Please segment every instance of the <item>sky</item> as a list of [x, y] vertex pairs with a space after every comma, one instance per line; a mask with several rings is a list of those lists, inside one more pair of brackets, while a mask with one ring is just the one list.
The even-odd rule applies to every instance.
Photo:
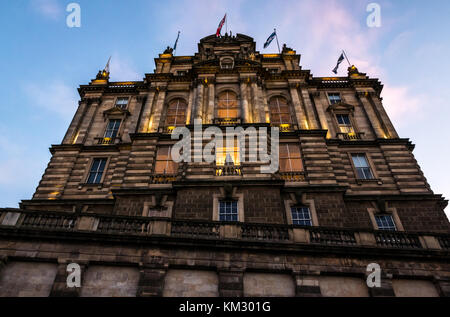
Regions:
[[[450, 0], [393, 0], [373, 1], [357, 0], [166, 0], [162, 1], [126, 0], [7, 0], [0, 3], [0, 36], [2, 43], [0, 54], [0, 154], [0, 207], [17, 207], [21, 199], [31, 199], [50, 159], [49, 146], [61, 142], [78, 105], [77, 86], [89, 83], [112, 55], [111, 81], [142, 80], [144, 74], [154, 72], [154, 58], [168, 46], [173, 46], [178, 31], [182, 31], [176, 55], [193, 55], [201, 38], [215, 33], [218, 24], [226, 12], [228, 16], [228, 30], [254, 37], [259, 52], [272, 53], [278, 51], [275, 43], [263, 51], [263, 43], [276, 27], [281, 46], [284, 42], [302, 55], [301, 67], [310, 70], [314, 76], [330, 76], [341, 50], [345, 50], [352, 64], [372, 78], [379, 78], [384, 85], [383, 93], [384, 105], [401, 137], [410, 139], [416, 146], [414, 154], [435, 193], [450, 197], [449, 171], [446, 167], [450, 153], [450, 140], [448, 128], [450, 116], [450, 94], [448, 74], [450, 67]], [[78, 3], [81, 9], [81, 27], [69, 28], [66, 22], [67, 6], [71, 3]], [[367, 5], [374, 2], [381, 8], [381, 27], [369, 27], [367, 23]], [[339, 75], [346, 76], [346, 67], [342, 66]]]

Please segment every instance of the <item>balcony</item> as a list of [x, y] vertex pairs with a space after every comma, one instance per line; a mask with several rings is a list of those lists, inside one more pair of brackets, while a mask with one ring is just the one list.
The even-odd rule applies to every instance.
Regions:
[[169, 184], [177, 180], [177, 175], [175, 174], [154, 174], [156, 175], [152, 175], [151, 183], [154, 184]]
[[277, 224], [234, 223], [207, 221], [183, 220], [175, 220], [167, 218], [130, 217], [120, 216], [112, 216], [93, 214], [85, 214], [33, 212], [16, 209], [2, 209], [0, 213], [0, 233], [8, 235], [32, 234], [36, 238], [39, 234], [46, 235], [54, 233], [60, 237], [81, 234], [85, 239], [87, 234], [102, 234], [103, 238], [110, 239], [138, 239], [150, 239], [162, 237], [178, 239], [182, 242], [188, 240], [212, 240], [214, 244], [226, 242], [231, 243], [236, 242], [239, 247], [244, 243], [263, 243], [268, 248], [272, 242], [274, 248], [279, 248], [280, 244], [291, 247], [320, 246], [319, 250], [325, 247], [337, 248], [342, 247], [359, 248], [364, 247], [381, 250], [404, 250], [416, 252], [430, 250], [445, 252], [448, 254], [450, 238], [449, 234], [412, 233], [398, 232], [365, 230], [315, 227], [306, 227]]
[[281, 133], [286, 133], [293, 132], [297, 130], [298, 130], [298, 126], [293, 124], [274, 124], [271, 126], [276, 127], [278, 127], [279, 128]]
[[173, 126], [169, 126], [167, 127], [163, 127], [159, 128], [158, 132], [164, 134], [172, 134], [174, 130], [177, 127]]
[[281, 179], [287, 182], [302, 182], [306, 180], [305, 173], [306, 172], [280, 172], [279, 174]]
[[98, 145], [111, 145], [119, 143], [121, 140], [121, 139], [116, 137], [114, 138], [105, 137], [103, 138], [95, 138], [96, 141]]
[[242, 176], [242, 168], [241, 166], [231, 165], [226, 165], [222, 166], [216, 166], [215, 172], [215, 176]]
[[364, 133], [337, 133], [337, 138], [338, 138], [345, 141], [353, 141], [362, 140], [364, 136]]
[[217, 118], [214, 120], [214, 124], [221, 126], [233, 126], [241, 124], [241, 119], [239, 118]]

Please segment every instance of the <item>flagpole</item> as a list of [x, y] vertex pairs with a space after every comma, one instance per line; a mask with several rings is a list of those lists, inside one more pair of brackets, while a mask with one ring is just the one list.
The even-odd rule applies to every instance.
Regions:
[[226, 25], [226, 33], [228, 33], [228, 16], [226, 12], [226, 16], [225, 14], [226, 18], [226, 21], [225, 19]]
[[350, 67], [351, 66], [352, 66], [344, 50], [342, 50], [343, 53]]
[[176, 54], [176, 51], [178, 46], [178, 42], [180, 34], [180, 31], [178, 31], [177, 39], [176, 40], [174, 52], [173, 56], [177, 55]]
[[278, 48], [279, 50], [279, 54], [281, 54], [280, 45], [279, 46], [278, 36], [276, 30], [277, 29], [274, 29], [277, 41]]

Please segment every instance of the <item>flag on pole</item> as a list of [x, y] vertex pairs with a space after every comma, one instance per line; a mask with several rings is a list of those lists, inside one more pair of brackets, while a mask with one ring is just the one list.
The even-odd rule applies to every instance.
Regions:
[[173, 50], [176, 51], [178, 42], [180, 35], [180, 31], [178, 31], [178, 35], [176, 41], [174, 45]]
[[271, 43], [275, 38], [276, 36], [276, 31], [274, 31], [269, 37], [267, 40], [264, 45], [264, 49], [266, 49]]
[[111, 57], [109, 57], [108, 61], [105, 67], [104, 72], [109, 73], [110, 71], [110, 65]]
[[219, 25], [216, 33], [216, 37], [220, 37], [221, 33], [221, 31], [226, 20], [227, 16], [227, 15], [226, 13], [224, 17], [221, 21]]
[[344, 58], [344, 54], [342, 51], [341, 55], [338, 60], [337, 63], [336, 67], [333, 70], [332, 69], [333, 73], [337, 74], [338, 69], [340, 64], [341, 64], [345, 57]]

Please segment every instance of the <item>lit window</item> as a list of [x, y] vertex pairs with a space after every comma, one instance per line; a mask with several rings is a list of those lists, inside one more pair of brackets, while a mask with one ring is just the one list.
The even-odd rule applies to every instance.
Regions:
[[292, 124], [292, 120], [288, 104], [286, 100], [287, 99], [285, 99], [281, 97], [276, 97], [271, 99], [269, 105], [270, 109], [270, 113], [271, 123], [277, 125], [290, 124], [288, 125]]
[[155, 174], [159, 174], [163, 175], [168, 174], [172, 175], [177, 174], [178, 168], [178, 164], [172, 160], [171, 155], [171, 147], [169, 146], [158, 147], [155, 168]]
[[342, 102], [342, 100], [340, 94], [341, 93], [330, 93], [329, 92], [328, 97], [331, 105], [336, 104]]
[[117, 98], [116, 103], [116, 107], [118, 107], [124, 110], [127, 109], [128, 105], [129, 98]]
[[392, 215], [375, 215], [375, 219], [379, 230], [394, 231], [398, 230], [397, 229], [394, 222]]
[[166, 122], [166, 126], [171, 127], [184, 126], [186, 123], [186, 112], [187, 106], [186, 102], [182, 99], [175, 99], [170, 103], [168, 108]]
[[357, 173], [359, 179], [363, 180], [367, 180], [374, 179], [374, 177], [371, 169], [368, 162], [367, 158], [365, 154], [353, 154], [352, 157], [355, 169], [356, 169]]
[[121, 122], [121, 120], [110, 120], [107, 127], [104, 138], [108, 138], [113, 139], [117, 136]]
[[238, 220], [238, 202], [236, 201], [220, 201], [219, 204], [219, 219], [220, 221], [233, 222], [237, 222]]
[[339, 128], [341, 133], [349, 134], [353, 134], [354, 133], [354, 129], [351, 123], [349, 115], [339, 114], [336, 116], [338, 122]]
[[292, 220], [294, 225], [308, 226], [312, 226], [312, 222], [310, 210], [308, 207], [293, 207], [291, 208]]
[[240, 149], [239, 142], [236, 138], [234, 147], [227, 147], [226, 144], [226, 138], [223, 142], [224, 147], [217, 147], [216, 150], [216, 165], [219, 166], [230, 165], [239, 166], [241, 161], [240, 156]]
[[107, 162], [107, 158], [95, 158], [93, 161], [88, 177], [87, 183], [90, 184], [100, 184], [102, 179], [105, 168]]
[[229, 91], [225, 91], [219, 95], [218, 102], [218, 117], [222, 119], [234, 119], [238, 118], [238, 114], [239, 108], [237, 97], [234, 93]]
[[300, 149], [298, 145], [294, 144], [289, 144], [283, 143], [285, 144], [280, 144], [279, 149], [280, 172], [303, 172], [303, 166], [300, 153]]

